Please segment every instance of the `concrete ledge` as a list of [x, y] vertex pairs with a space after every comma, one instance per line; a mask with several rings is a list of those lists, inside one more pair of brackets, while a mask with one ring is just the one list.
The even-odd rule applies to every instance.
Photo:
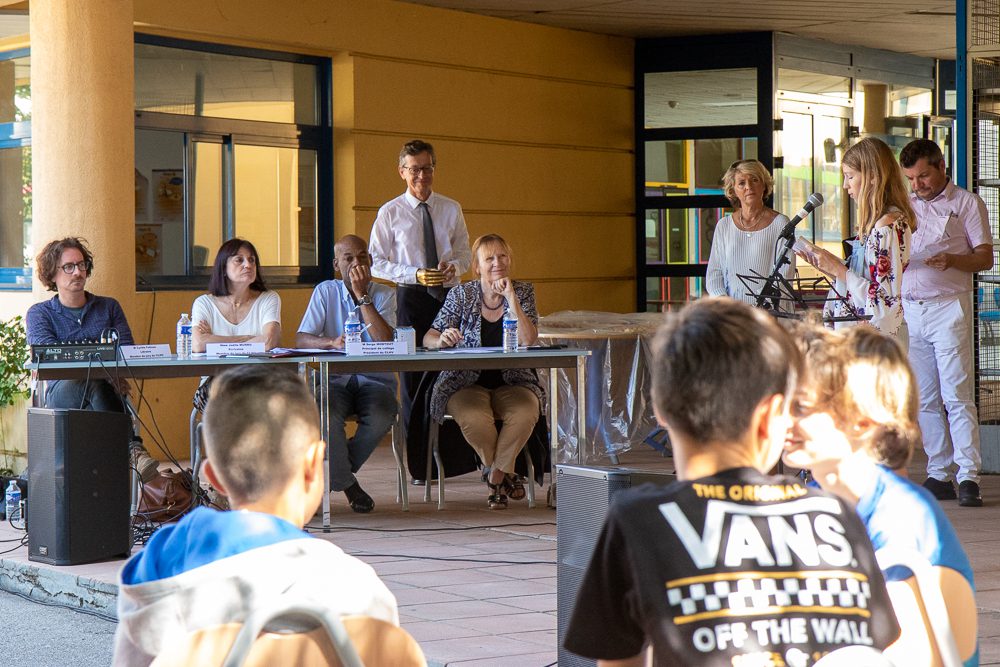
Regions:
[[[117, 585], [61, 571], [51, 566], [28, 564], [20, 560], [0, 559], [0, 590], [21, 594], [45, 604], [62, 606], [73, 609], [81, 609], [116, 618]], [[447, 663], [427, 657], [428, 667], [446, 667]]]
[[56, 568], [26, 563], [22, 560], [0, 559], [0, 589], [10, 592], [20, 594], [47, 604], [55, 604], [73, 609], [83, 609], [116, 618], [117, 585], [65, 572], [61, 572]]

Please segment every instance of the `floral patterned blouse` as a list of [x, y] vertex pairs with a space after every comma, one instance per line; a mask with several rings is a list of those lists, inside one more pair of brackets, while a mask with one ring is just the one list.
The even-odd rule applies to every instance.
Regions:
[[[454, 287], [449, 292], [431, 327], [440, 332], [451, 326], [463, 332], [463, 340], [458, 347], [481, 347], [482, 297], [479, 279]], [[447, 370], [440, 373], [432, 389], [430, 409], [431, 417], [442, 424], [449, 399], [461, 389], [475, 384], [480, 374], [480, 370]], [[526, 387], [538, 397], [542, 413], [546, 412], [545, 392], [540, 383], [537, 371], [533, 369], [503, 369], [502, 376], [505, 384]], [[515, 293], [522, 309], [529, 319], [537, 326], [538, 318], [533, 287], [529, 282], [515, 280], [513, 284]]]
[[897, 211], [894, 223], [874, 227], [866, 238], [859, 240], [861, 247], [854, 252], [863, 251], [863, 262], [851, 262], [846, 275], [846, 285], [838, 280], [836, 288], [841, 295], [846, 295], [846, 302], [839, 301], [834, 308], [834, 316], [871, 315], [870, 324], [885, 334], [895, 336], [903, 322], [902, 285], [902, 275], [909, 262], [911, 239], [912, 234], [905, 215]]

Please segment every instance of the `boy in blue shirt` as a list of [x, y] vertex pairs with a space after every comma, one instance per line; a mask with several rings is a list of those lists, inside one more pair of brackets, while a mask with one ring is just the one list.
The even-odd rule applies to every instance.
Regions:
[[202, 507], [185, 516], [178, 524], [161, 528], [142, 552], [132, 557], [120, 572], [115, 665], [147, 665], [167, 646], [180, 641], [190, 632], [220, 624], [243, 621], [250, 611], [284, 595], [316, 601], [343, 615], [362, 614], [398, 624], [396, 600], [369, 566], [326, 541], [314, 538], [301, 529], [315, 513], [322, 499], [325, 444], [321, 438], [317, 408], [304, 383], [294, 373], [266, 365], [245, 365], [216, 376], [203, 421], [207, 454], [204, 474], [216, 489], [228, 496], [234, 511], [222, 512]]

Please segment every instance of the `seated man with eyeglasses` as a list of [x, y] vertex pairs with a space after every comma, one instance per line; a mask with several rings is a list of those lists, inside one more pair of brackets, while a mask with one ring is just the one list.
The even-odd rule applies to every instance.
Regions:
[[[26, 318], [27, 340], [31, 346], [80, 341], [93, 341], [112, 337], [112, 331], [121, 345], [133, 345], [133, 337], [124, 313], [119, 303], [114, 298], [98, 296], [86, 291], [85, 286], [94, 269], [93, 256], [82, 238], [68, 237], [48, 243], [36, 257], [37, 278], [49, 289], [58, 293], [52, 299], [34, 305], [28, 310]], [[126, 379], [111, 382], [100, 377], [105, 373], [98, 367], [90, 380], [57, 380], [48, 382], [44, 402], [46, 407], [124, 412], [131, 389]], [[145, 482], [157, 474], [157, 463], [143, 448], [137, 435], [132, 446], [133, 460]]]

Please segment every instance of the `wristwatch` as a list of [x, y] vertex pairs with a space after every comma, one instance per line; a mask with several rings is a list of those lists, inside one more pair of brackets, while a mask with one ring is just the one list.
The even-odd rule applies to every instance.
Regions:
[[369, 306], [373, 304], [371, 297], [367, 294], [363, 294], [358, 300], [358, 306]]

